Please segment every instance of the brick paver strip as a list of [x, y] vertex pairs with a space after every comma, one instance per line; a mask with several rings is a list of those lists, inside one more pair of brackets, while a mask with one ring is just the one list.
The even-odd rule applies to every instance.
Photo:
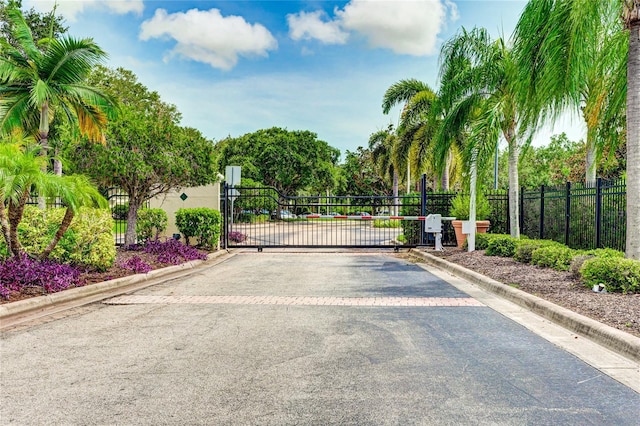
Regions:
[[341, 297], [277, 296], [164, 296], [138, 295], [125, 295], [108, 299], [103, 303], [113, 305], [146, 304], [228, 304], [251, 305], [289, 305], [312, 306], [364, 306], [397, 307], [477, 307], [485, 305], [472, 298], [447, 298], [427, 297], [423, 298], [409, 297]]

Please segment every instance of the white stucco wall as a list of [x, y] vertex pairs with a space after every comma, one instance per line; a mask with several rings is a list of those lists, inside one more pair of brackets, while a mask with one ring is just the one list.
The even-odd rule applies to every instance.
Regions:
[[[175, 214], [178, 209], [183, 208], [211, 208], [220, 211], [220, 183], [213, 183], [215, 184], [205, 186], [186, 188], [161, 195], [150, 200], [149, 205], [150, 208], [161, 208], [167, 213], [168, 219], [168, 224], [164, 236], [169, 237], [178, 232], [175, 222]], [[183, 201], [180, 197], [184, 193], [188, 197]]]

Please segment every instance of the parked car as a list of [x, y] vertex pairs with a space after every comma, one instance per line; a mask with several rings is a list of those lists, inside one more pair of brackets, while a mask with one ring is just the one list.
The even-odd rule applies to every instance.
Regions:
[[282, 210], [280, 213], [280, 219], [295, 219], [297, 216], [289, 211], [287, 210]]

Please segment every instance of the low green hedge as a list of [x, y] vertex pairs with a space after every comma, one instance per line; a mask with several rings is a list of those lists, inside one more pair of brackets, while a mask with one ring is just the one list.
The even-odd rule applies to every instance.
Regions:
[[493, 234], [495, 235], [489, 238], [485, 254], [490, 256], [513, 257], [517, 246], [519, 244], [520, 240], [509, 235], [501, 234]]
[[564, 247], [562, 244], [552, 240], [537, 240], [523, 239], [518, 245], [515, 251], [514, 255], [514, 259], [520, 262], [525, 263], [532, 263], [532, 256], [534, 251], [543, 247], [556, 246]]
[[580, 275], [585, 285], [590, 288], [596, 285], [603, 284], [608, 292], [616, 292], [631, 293], [640, 292], [640, 261], [617, 257], [595, 257], [584, 261], [580, 271]]
[[[97, 270], [105, 270], [114, 264], [116, 253], [116, 248], [112, 231], [114, 223], [109, 209], [81, 208], [74, 218], [69, 228], [51, 254], [50, 258], [62, 263], [66, 263]], [[37, 255], [43, 252], [55, 234], [62, 220], [66, 209], [60, 208], [53, 208], [42, 210], [34, 206], [26, 206], [22, 220], [18, 228], [18, 235], [24, 250], [31, 255]], [[0, 253], [7, 253], [7, 249], [3, 239], [0, 239]]]
[[218, 247], [221, 231], [222, 218], [220, 212], [216, 210], [208, 208], [181, 208], [176, 213], [176, 225], [181, 234], [185, 236], [186, 243], [189, 244], [190, 238], [195, 237], [198, 242], [198, 246], [207, 249], [213, 249]]
[[558, 270], [565, 271], [569, 270], [569, 267], [574, 257], [581, 253], [563, 245], [547, 245], [534, 250], [532, 253], [531, 263], [535, 265], [549, 267]]

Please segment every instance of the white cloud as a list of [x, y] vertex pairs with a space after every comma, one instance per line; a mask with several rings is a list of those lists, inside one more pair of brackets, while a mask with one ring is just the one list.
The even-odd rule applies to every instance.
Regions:
[[366, 37], [371, 47], [389, 49], [397, 53], [418, 56], [430, 55], [436, 52], [438, 35], [448, 21], [455, 21], [458, 17], [457, 6], [450, 0], [352, 0], [342, 9], [336, 8], [334, 20], [326, 20], [323, 12], [301, 13], [288, 16], [291, 38], [295, 40], [306, 39], [316, 39], [322, 42], [336, 44], [346, 42], [348, 32], [356, 33]]
[[140, 15], [144, 9], [144, 5], [143, 0], [28, 0], [24, 3], [27, 8], [32, 7], [41, 12], [50, 12], [57, 2], [57, 12], [73, 23], [76, 21], [78, 15], [83, 13], [86, 9], [95, 8], [108, 11], [113, 13], [120, 14], [134, 13]]
[[269, 50], [277, 49], [277, 41], [265, 27], [259, 24], [250, 24], [241, 17], [237, 16], [231, 16], [223, 17], [218, 9], [213, 9], [205, 11], [194, 9], [184, 12], [169, 14], [163, 9], [158, 9], [152, 18], [141, 24], [140, 40], [148, 40], [154, 38], [167, 38], [175, 40], [177, 44], [174, 48], [165, 58], [167, 60], [174, 56], [179, 56], [209, 64], [213, 67], [225, 70], [229, 70], [237, 64], [238, 56], [267, 56]]
[[303, 40], [316, 39], [327, 44], [343, 44], [347, 41], [348, 33], [341, 30], [337, 21], [328, 21], [328, 17], [324, 11], [317, 11], [309, 13], [303, 12], [296, 14], [291, 14], [287, 15], [287, 20], [289, 27], [289, 35], [294, 40]]

